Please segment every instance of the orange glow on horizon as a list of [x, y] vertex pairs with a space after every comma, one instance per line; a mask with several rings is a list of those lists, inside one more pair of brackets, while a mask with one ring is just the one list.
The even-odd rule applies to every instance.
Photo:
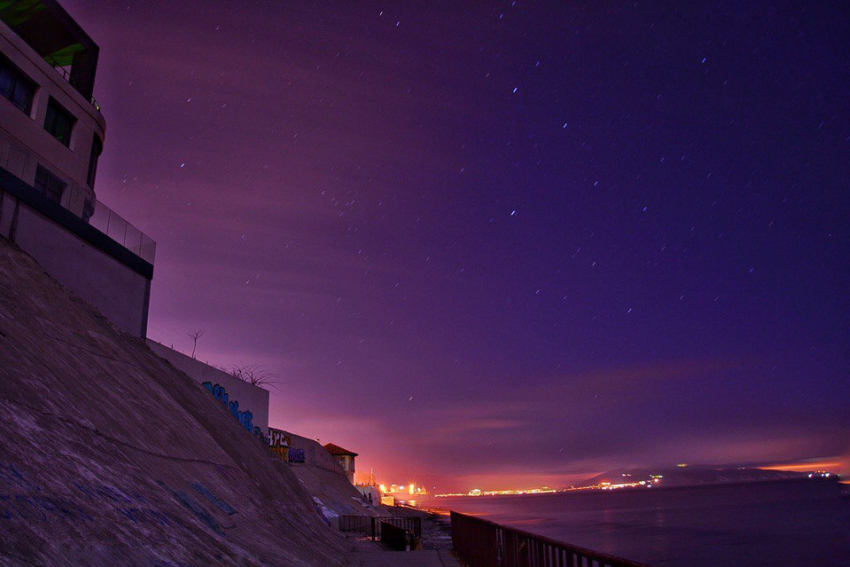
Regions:
[[820, 471], [836, 472], [841, 470], [843, 463], [838, 457], [833, 457], [821, 460], [810, 460], [794, 462], [773, 464], [759, 467], [766, 470], [773, 470], [797, 472]]

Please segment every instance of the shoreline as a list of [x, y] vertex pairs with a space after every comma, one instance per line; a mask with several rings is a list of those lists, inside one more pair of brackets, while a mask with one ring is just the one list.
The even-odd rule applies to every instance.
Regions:
[[[846, 479], [835, 474], [835, 478], [783, 478], [752, 480], [739, 480], [723, 482], [717, 482], [694, 484], [686, 484], [670, 486], [659, 486], [651, 488], [636, 487], [612, 489], [608, 490], [597, 488], [577, 489], [538, 493], [508, 494], [493, 494], [474, 496], [461, 494], [449, 496], [433, 496], [431, 501], [455, 499], [474, 500], [490, 498], [513, 498], [567, 495], [611, 494], [624, 493], [655, 493], [662, 490], [666, 492], [675, 490], [690, 489], [704, 489], [755, 484], [805, 482], [850, 484], [850, 479]], [[452, 510], [445, 508], [436, 508], [430, 506], [422, 509], [437, 512], [441, 511], [447, 513]]]
[[452, 529], [450, 515], [450, 511], [428, 508], [418, 508], [407, 506], [397, 506], [394, 508], [405, 510], [406, 514], [414, 515], [420, 517], [422, 521], [422, 530], [423, 548], [427, 550], [453, 550], [452, 533]]

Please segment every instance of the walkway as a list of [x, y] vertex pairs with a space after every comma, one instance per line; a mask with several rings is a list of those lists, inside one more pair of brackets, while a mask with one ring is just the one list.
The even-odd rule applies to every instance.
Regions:
[[371, 551], [363, 551], [352, 553], [347, 558], [353, 567], [461, 567], [449, 550], [430, 550], [403, 552], [385, 551], [376, 549]]
[[461, 567], [460, 563], [456, 560], [449, 549], [430, 549], [418, 551], [387, 551], [379, 542], [374, 542], [367, 538], [357, 537], [348, 537], [347, 540], [353, 551], [344, 557], [352, 567]]

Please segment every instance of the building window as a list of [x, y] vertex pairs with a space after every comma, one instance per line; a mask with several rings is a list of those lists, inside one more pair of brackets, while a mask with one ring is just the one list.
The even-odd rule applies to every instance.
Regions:
[[66, 183], [45, 168], [39, 165], [37, 168], [34, 189], [55, 203], [61, 203], [62, 196], [67, 185]]
[[44, 129], [65, 146], [69, 146], [72, 128], [75, 120], [71, 114], [63, 108], [51, 97], [48, 104]]
[[94, 133], [87, 178], [88, 187], [94, 188], [98, 159], [101, 154], [103, 149], [102, 142], [96, 133], [95, 135]]
[[11, 102], [29, 117], [31, 111], [33, 98], [36, 88], [35, 84], [24, 76], [17, 68], [4, 58], [0, 57], [0, 94]]

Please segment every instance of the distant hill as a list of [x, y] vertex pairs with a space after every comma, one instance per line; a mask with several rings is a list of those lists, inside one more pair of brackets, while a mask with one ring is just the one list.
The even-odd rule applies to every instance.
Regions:
[[582, 487], [588, 487], [600, 485], [607, 483], [613, 485], [635, 483], [643, 483], [661, 487], [691, 486], [724, 483], [754, 482], [791, 479], [808, 477], [808, 473], [742, 467], [738, 468], [703, 465], [699, 466], [671, 467], [664, 467], [640, 469], [617, 469], [609, 471], [586, 480], [575, 486]]

